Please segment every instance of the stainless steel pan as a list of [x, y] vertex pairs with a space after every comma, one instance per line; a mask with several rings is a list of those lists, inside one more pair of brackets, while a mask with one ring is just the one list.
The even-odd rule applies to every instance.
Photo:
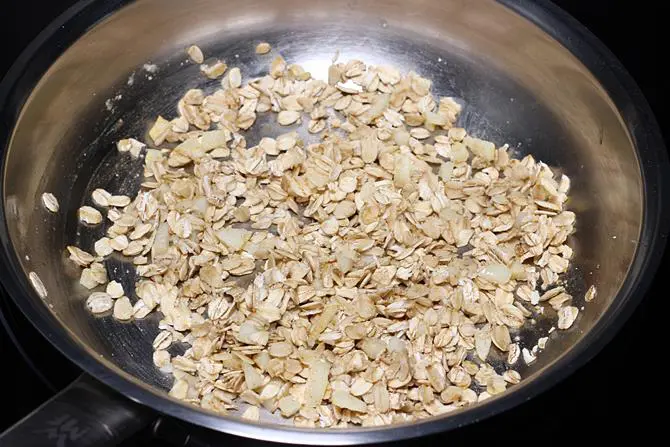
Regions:
[[[656, 268], [667, 232], [668, 161], [655, 121], [639, 91], [619, 63], [590, 33], [548, 1], [436, 0], [184, 0], [86, 1], [76, 5], [45, 30], [20, 58], [0, 86], [0, 142], [2, 166], [0, 239], [2, 243], [2, 281], [20, 308], [52, 343], [90, 374], [1, 438], [0, 445], [29, 444], [45, 445], [64, 436], [73, 445], [103, 445], [138, 428], [157, 412], [217, 431], [283, 442], [331, 444], [365, 443], [400, 439], [450, 429], [510, 408], [548, 388], [594, 355], [614, 334], [642, 296]], [[370, 62], [387, 62], [432, 77], [438, 93], [456, 96], [466, 102], [461, 124], [478, 136], [515, 146], [519, 154], [530, 153], [571, 175], [574, 193], [569, 207], [578, 214], [575, 263], [569, 277], [572, 294], [579, 297], [591, 283], [600, 291], [572, 329], [555, 335], [538, 361], [521, 371], [526, 380], [502, 395], [467, 409], [411, 425], [326, 431], [298, 429], [266, 416], [257, 424], [233, 416], [221, 417], [168, 398], [165, 391], [171, 381], [151, 365], [151, 342], [157, 331], [155, 318], [128, 324], [88, 315], [83, 303], [87, 293], [77, 283], [78, 269], [66, 261], [63, 248], [70, 243], [86, 247], [100, 234], [78, 226], [75, 211], [95, 187], [132, 194], [138, 189], [140, 165], [116, 153], [112, 142], [126, 136], [144, 136], [154, 115], [174, 115], [176, 102], [187, 88], [209, 85], [193, 64], [185, 63], [184, 49], [192, 43], [255, 76], [268, 62], [252, 53], [260, 40], [271, 42], [290, 62], [302, 63], [312, 74], [323, 75], [331, 56], [339, 49], [341, 60], [357, 57]], [[44, 212], [38, 199], [46, 190], [60, 197], [61, 212], [55, 215]], [[109, 261], [110, 275], [130, 285], [134, 276], [121, 262]], [[30, 271], [37, 272], [49, 292], [42, 301], [27, 281]], [[541, 321], [523, 335], [531, 344], [550, 323]], [[142, 68], [147, 62], [159, 66], [155, 74]], [[49, 419], [55, 410], [62, 417]]]

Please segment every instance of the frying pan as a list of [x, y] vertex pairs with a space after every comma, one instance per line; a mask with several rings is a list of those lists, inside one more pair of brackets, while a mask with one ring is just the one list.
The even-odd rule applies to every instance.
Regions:
[[[654, 119], [636, 86], [614, 57], [582, 26], [547, 1], [439, 0], [136, 0], [84, 1], [76, 5], [40, 34], [14, 65], [0, 87], [0, 145], [2, 161], [1, 280], [19, 307], [47, 339], [84, 370], [85, 376], [0, 437], [0, 445], [102, 445], [114, 443], [162, 413], [215, 431], [268, 440], [309, 444], [350, 444], [397, 440], [454, 428], [511, 408], [546, 389], [591, 358], [615, 333], [644, 294], [658, 264], [667, 237], [668, 213], [662, 202], [668, 193], [668, 159]], [[518, 157], [529, 153], [572, 177], [571, 208], [578, 216], [573, 267], [567, 277], [569, 290], [584, 309], [572, 329], [553, 333], [539, 360], [519, 370], [525, 380], [505, 393], [468, 408], [416, 423], [373, 428], [301, 429], [266, 413], [257, 424], [232, 415], [223, 417], [167, 397], [170, 378], [153, 367], [151, 342], [157, 332], [158, 314], [129, 324], [91, 316], [83, 306], [87, 293], [77, 282], [79, 271], [63, 254], [66, 244], [89, 248], [102, 230], [79, 226], [75, 212], [97, 187], [133, 196], [140, 185], [141, 163], [116, 152], [114, 141], [130, 136], [144, 138], [154, 116], [175, 116], [177, 99], [189, 88], [215, 89], [185, 57], [184, 49], [193, 43], [252, 77], [264, 72], [270, 59], [255, 55], [253, 49], [259, 41], [267, 41], [290, 62], [300, 63], [315, 76], [324, 76], [332, 55], [339, 51], [341, 61], [357, 57], [371, 64], [385, 63], [416, 71], [433, 80], [437, 95], [457, 96], [465, 105], [460, 124], [476, 136], [511, 145]], [[121, 259], [106, 262], [109, 275], [131, 290], [135, 274]], [[523, 341], [531, 347], [553, 322], [541, 320], [521, 333]], [[48, 214], [39, 203], [42, 192], [52, 192], [60, 199], [60, 213]], [[267, 122], [246, 136], [250, 143], [279, 131]], [[28, 272], [37, 272], [49, 293], [43, 300], [30, 285]], [[598, 286], [598, 300], [585, 305], [579, 298], [591, 284]]]

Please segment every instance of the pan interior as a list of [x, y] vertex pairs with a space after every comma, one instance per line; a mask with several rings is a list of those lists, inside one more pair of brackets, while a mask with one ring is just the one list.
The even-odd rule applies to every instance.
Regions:
[[[143, 140], [156, 115], [176, 117], [176, 102], [188, 88], [216, 89], [218, 84], [200, 75], [198, 66], [188, 61], [184, 49], [196, 42], [208, 57], [223, 59], [230, 66], [239, 66], [245, 79], [265, 73], [272, 56], [258, 56], [253, 52], [257, 42], [266, 41], [290, 63], [300, 63], [315, 76], [324, 78], [332, 57], [339, 51], [339, 60], [359, 59], [372, 64], [382, 63], [417, 72], [433, 80], [435, 95], [455, 96], [466, 105], [459, 122], [473, 135], [512, 146], [517, 155], [530, 154], [569, 175], [573, 182], [569, 208], [578, 214], [578, 228], [572, 242], [575, 254], [568, 287], [580, 308], [584, 291], [593, 283], [598, 287], [598, 300], [588, 304], [572, 330], [551, 334], [547, 348], [533, 365], [519, 369], [529, 382], [587, 335], [592, 327], [612, 306], [634, 256], [642, 222], [643, 190], [636, 152], [621, 117], [600, 84], [576, 58], [541, 30], [495, 1], [423, 0], [412, 2], [393, 0], [351, 1], [245, 0], [214, 1], [138, 0], [92, 27], [52, 65], [25, 103], [15, 127], [6, 156], [3, 201], [11, 242], [24, 272], [37, 272], [49, 292], [46, 301], [54, 320], [67, 327], [74, 342], [84, 346], [114, 370], [163, 391], [169, 387], [172, 379], [153, 367], [151, 342], [157, 333], [158, 314], [132, 323], [120, 323], [109, 317], [93, 318], [83, 304], [89, 292], [78, 284], [79, 269], [65, 258], [64, 246], [74, 244], [90, 251], [104, 229], [79, 225], [75, 212], [82, 204], [91, 204], [90, 193], [95, 187], [134, 196], [142, 179], [142, 161], [116, 151], [114, 141], [131, 136]], [[126, 290], [133, 290], [134, 272], [121, 259], [107, 260], [110, 279], [121, 280]], [[530, 347], [554, 323], [541, 318], [521, 336]], [[267, 119], [246, 136], [250, 146], [262, 136], [275, 136], [282, 132]], [[60, 212], [52, 215], [41, 207], [40, 197], [43, 192], [55, 193], [60, 202]], [[28, 297], [41, 305], [38, 295]]]

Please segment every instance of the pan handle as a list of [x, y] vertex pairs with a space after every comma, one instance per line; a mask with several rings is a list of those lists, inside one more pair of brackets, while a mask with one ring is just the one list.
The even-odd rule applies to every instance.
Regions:
[[79, 378], [31, 413], [15, 424], [0, 435], [0, 447], [20, 446], [27, 447], [37, 446], [44, 447], [86, 447], [91, 446], [100, 447], [117, 445], [123, 440], [148, 426], [157, 417], [150, 410], [116, 393], [87, 374], [82, 374]]

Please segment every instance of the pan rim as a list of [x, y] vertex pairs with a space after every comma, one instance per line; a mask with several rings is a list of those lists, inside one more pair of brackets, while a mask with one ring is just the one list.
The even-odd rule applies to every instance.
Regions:
[[[145, 384], [139, 384], [129, 375], [111, 367], [69, 336], [69, 331], [58, 323], [45, 306], [23, 297], [33, 293], [24, 272], [20, 269], [7, 231], [4, 207], [0, 208], [0, 278], [9, 295], [37, 329], [62, 353], [85, 371], [132, 400], [193, 424], [222, 432], [265, 440], [330, 445], [370, 443], [405, 439], [448, 430], [486, 418], [511, 408], [539, 394], [565, 378], [592, 358], [620, 329], [644, 296], [655, 274], [665, 247], [670, 220], [670, 209], [662, 207], [663, 199], [670, 193], [670, 179], [662, 174], [670, 171], [667, 154], [655, 118], [638, 87], [614, 55], [590, 32], [560, 8], [546, 0], [498, 0], [504, 5], [536, 25], [575, 55], [590, 71], [606, 90], [627, 126], [637, 151], [644, 191], [644, 211], [639, 243], [627, 276], [612, 305], [584, 339], [549, 366], [538, 379], [496, 399], [443, 417], [414, 423], [384, 427], [332, 430], [301, 429], [296, 427], [258, 424], [214, 415], [168, 398]], [[5, 170], [5, 152], [14, 124], [25, 100], [50, 64], [90, 27], [132, 0], [81, 0], [52, 22], [21, 54], [0, 84], [0, 150], [2, 157], [0, 169]], [[57, 54], [44, 55], [45, 48], [55, 40], [60, 44]], [[40, 58], [49, 60], [38, 62], [37, 72], [28, 73]], [[4, 180], [0, 184], [0, 197], [4, 197]], [[20, 92], [27, 83], [29, 88]]]

